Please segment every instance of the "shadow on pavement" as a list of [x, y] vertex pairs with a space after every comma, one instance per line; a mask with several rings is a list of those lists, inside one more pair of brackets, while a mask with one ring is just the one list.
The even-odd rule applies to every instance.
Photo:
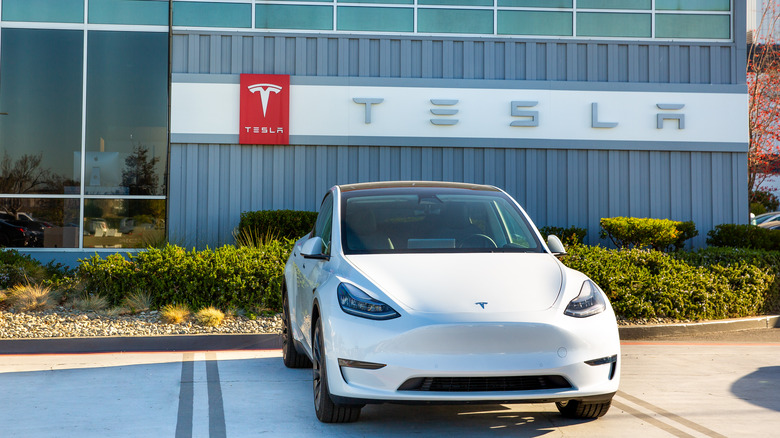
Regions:
[[780, 411], [780, 398], [777, 397], [780, 392], [780, 366], [772, 366], [770, 367], [763, 367], [741, 378], [734, 383], [731, 388], [732, 393], [744, 400], [756, 405], [776, 411]]

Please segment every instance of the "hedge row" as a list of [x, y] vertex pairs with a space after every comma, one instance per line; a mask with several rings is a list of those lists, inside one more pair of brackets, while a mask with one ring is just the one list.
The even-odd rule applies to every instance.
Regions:
[[628, 217], [615, 217], [611, 218], [601, 218], [600, 223], [602, 229], [601, 238], [608, 238], [619, 248], [642, 248], [649, 247], [656, 250], [665, 251], [671, 248], [677, 250], [682, 249], [686, 241], [698, 235], [695, 225], [692, 221], [683, 222], [666, 219], [638, 218]]
[[285, 239], [281, 241], [270, 241], [261, 247], [243, 247], [225, 246], [212, 250], [188, 250], [171, 245], [159, 249], [151, 248], [136, 254], [128, 254], [126, 259], [122, 254], [112, 254], [103, 259], [96, 255], [82, 262], [77, 271], [78, 276], [85, 284], [87, 291], [106, 297], [111, 305], [119, 305], [127, 295], [137, 290], [151, 293], [154, 308], [173, 303], [187, 304], [192, 308], [215, 306], [222, 309], [247, 309], [264, 308], [280, 311], [282, 302], [281, 295], [285, 263], [293, 244], [293, 240]]
[[261, 240], [278, 239], [297, 239], [309, 233], [313, 228], [317, 216], [317, 212], [289, 210], [264, 210], [262, 211], [248, 211], [241, 214], [240, 221], [236, 231], [237, 235], [250, 236], [256, 236], [262, 238]]
[[752, 225], [721, 224], [716, 226], [716, 228], [708, 232], [708, 236], [707, 243], [712, 246], [754, 249], [774, 251], [780, 250], [780, 230], [771, 230]]
[[565, 245], [576, 244], [580, 244], [584, 243], [584, 239], [587, 234], [587, 229], [572, 226], [568, 228], [550, 226], [546, 226], [539, 228], [540, 233], [545, 239], [550, 235], [556, 235]]
[[626, 319], [661, 317], [680, 319], [717, 319], [757, 315], [774, 309], [777, 305], [780, 254], [745, 253], [732, 250], [704, 251], [671, 255], [657, 251], [647, 251], [636, 249], [616, 250], [578, 245], [568, 248], [569, 256], [562, 260], [567, 266], [581, 271], [594, 280], [608, 295], [617, 314]]

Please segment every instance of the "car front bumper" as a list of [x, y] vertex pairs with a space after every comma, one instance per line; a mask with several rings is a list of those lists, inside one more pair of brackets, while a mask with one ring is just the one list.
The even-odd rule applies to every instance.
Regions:
[[[614, 316], [611, 312], [581, 319], [545, 312], [519, 318], [522, 322], [491, 321], [485, 322], [454, 322], [407, 315], [391, 321], [368, 321], [346, 315], [324, 321], [326, 359], [328, 369], [340, 371], [328, 373], [330, 390], [335, 399], [345, 403], [394, 402], [482, 402], [501, 401], [532, 402], [579, 399], [607, 400], [617, 391], [620, 373], [620, 347]], [[505, 384], [520, 379], [531, 384]], [[567, 385], [560, 385], [561, 377]], [[429, 388], [431, 382], [439, 382]]]

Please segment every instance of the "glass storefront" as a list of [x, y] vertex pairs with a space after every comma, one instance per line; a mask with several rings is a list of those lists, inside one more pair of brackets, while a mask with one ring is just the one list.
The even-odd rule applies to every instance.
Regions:
[[[0, 26], [0, 246], [26, 248], [134, 248], [165, 239], [168, 134], [168, 1], [92, 0], [86, 14], [83, 0], [2, 0], [2, 22]], [[118, 19], [116, 11], [126, 11], [130, 21]], [[101, 23], [100, 30], [87, 30], [87, 23]], [[113, 23], [146, 24], [142, 28]]]

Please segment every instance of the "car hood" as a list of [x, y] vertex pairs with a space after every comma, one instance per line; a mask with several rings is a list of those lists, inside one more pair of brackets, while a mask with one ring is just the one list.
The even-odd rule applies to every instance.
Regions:
[[349, 255], [346, 259], [392, 299], [410, 310], [428, 313], [493, 312], [522, 312], [546, 310], [554, 304], [561, 289], [563, 273], [556, 259], [549, 254], [507, 253], [481, 253], [477, 254], [395, 254]]

